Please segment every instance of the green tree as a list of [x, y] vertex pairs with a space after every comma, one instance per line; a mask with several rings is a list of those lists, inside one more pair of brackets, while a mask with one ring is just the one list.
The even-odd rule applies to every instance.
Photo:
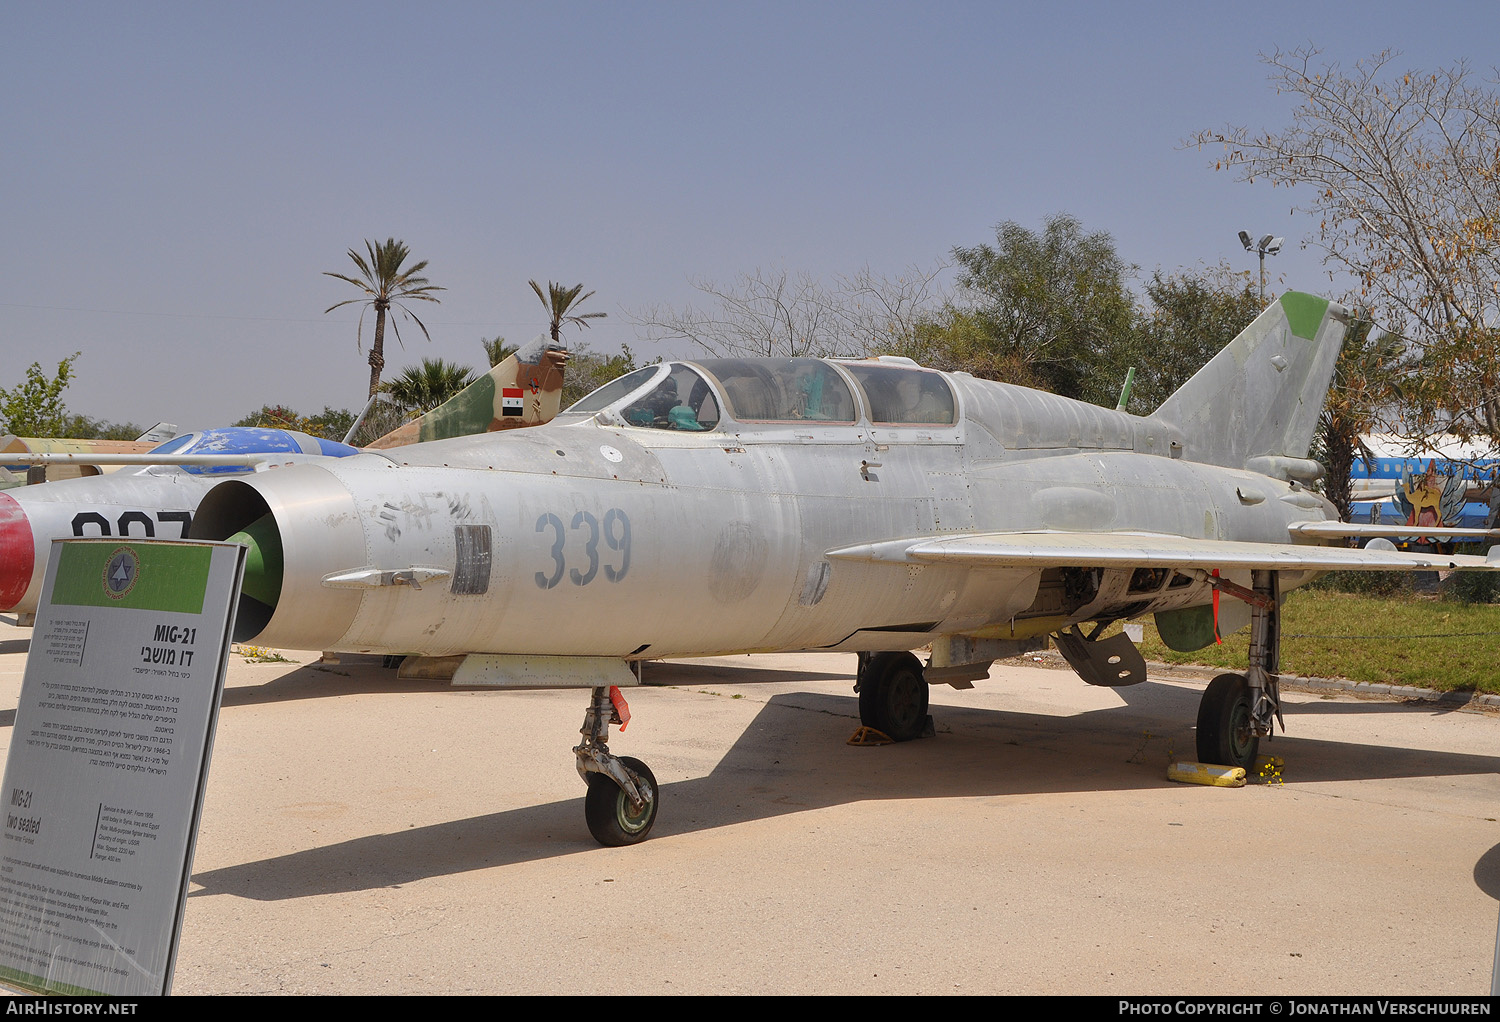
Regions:
[[326, 406], [321, 412], [315, 415], [306, 417], [301, 420], [301, 429], [310, 435], [332, 440], [342, 440], [354, 422], [355, 414], [348, 409], [336, 409]]
[[593, 290], [583, 294], [583, 287], [581, 283], [568, 288], [549, 280], [545, 294], [536, 281], [530, 280], [529, 284], [550, 315], [549, 332], [553, 341], [561, 344], [561, 330], [564, 325], [573, 324], [586, 328], [590, 326], [588, 320], [607, 316], [604, 312], [579, 313], [574, 310], [594, 294]]
[[633, 353], [628, 345], [623, 345], [619, 353], [609, 356], [591, 350], [582, 344], [570, 350], [570, 357], [565, 370], [561, 404], [565, 408], [599, 387], [637, 368]]
[[400, 375], [382, 385], [381, 390], [392, 402], [409, 414], [419, 414], [433, 409], [461, 391], [475, 379], [475, 371], [471, 367], [447, 362], [440, 358], [424, 358], [419, 365], [406, 367]]
[[[328, 271], [324, 273], [353, 285], [363, 291], [363, 297], [338, 302], [326, 309], [325, 314], [348, 304], [358, 304], [375, 310], [374, 337], [368, 358], [370, 368], [369, 397], [378, 392], [385, 361], [383, 355], [384, 333], [388, 310], [394, 308], [414, 320], [430, 342], [430, 335], [422, 321], [402, 303], [408, 300], [440, 302], [432, 293], [446, 289], [432, 284], [419, 273], [429, 264], [425, 259], [409, 267], [402, 267], [410, 253], [404, 242], [391, 238], [378, 246], [366, 239], [368, 259], [351, 248], [347, 253], [360, 272], [358, 277]], [[362, 308], [356, 341], [362, 348], [362, 325], [364, 313]], [[398, 324], [392, 319], [397, 339], [401, 342]]]
[[503, 336], [498, 335], [492, 339], [480, 338], [480, 343], [484, 349], [488, 365], [493, 368], [519, 349], [517, 345], [508, 344]]
[[1222, 264], [1205, 271], [1184, 271], [1167, 276], [1158, 268], [1144, 287], [1150, 306], [1139, 310], [1130, 342], [1110, 350], [1107, 366], [1100, 366], [1118, 389], [1129, 367], [1137, 369], [1128, 410], [1143, 414], [1156, 408], [1256, 318], [1264, 309], [1257, 292], [1245, 273], [1237, 273]]
[[113, 423], [106, 420], [95, 419], [81, 414], [69, 414], [65, 417], [62, 429], [57, 435], [61, 437], [78, 439], [135, 440], [145, 432], [144, 428], [134, 423]]
[[1041, 387], [1061, 395], [1113, 406], [1121, 381], [1098, 369], [1102, 354], [1129, 342], [1136, 308], [1125, 283], [1136, 268], [1120, 259], [1108, 232], [1085, 232], [1077, 218], [1062, 212], [1048, 218], [1039, 234], [1009, 220], [996, 226], [996, 243], [953, 249], [959, 270], [957, 295], [924, 333], [926, 343], [949, 348], [957, 368], [966, 368], [978, 375]]
[[67, 419], [67, 412], [60, 395], [73, 377], [73, 364], [81, 353], [76, 352], [59, 362], [56, 374], [50, 379], [45, 375], [39, 363], [34, 362], [27, 368], [25, 380], [10, 389], [0, 388], [0, 422], [3, 426], [3, 431], [17, 436], [36, 437], [54, 437], [62, 435]]
[[294, 410], [282, 405], [264, 405], [260, 410], [253, 412], [230, 425], [237, 427], [258, 427], [294, 430], [299, 429], [302, 417]]
[[1341, 520], [1352, 521], [1352, 472], [1354, 459], [1359, 452], [1371, 457], [1361, 437], [1381, 424], [1381, 412], [1398, 404], [1404, 397], [1402, 381], [1412, 375], [1412, 360], [1403, 338], [1374, 330], [1369, 320], [1355, 320], [1347, 328], [1327, 400], [1319, 418], [1311, 456], [1323, 464], [1326, 471], [1322, 486], [1325, 495], [1338, 509]]
[[336, 410], [326, 406], [318, 415], [304, 416], [293, 409], [280, 405], [267, 405], [231, 424], [237, 427], [259, 427], [299, 431], [309, 435], [332, 440], [341, 440], [354, 422], [354, 413], [344, 409]]
[[890, 353], [909, 357], [925, 366], [946, 371], [964, 371], [981, 378], [1046, 390], [1049, 383], [1038, 374], [1020, 352], [995, 345], [990, 327], [975, 310], [947, 303], [940, 311], [917, 323], [909, 341], [895, 346]]

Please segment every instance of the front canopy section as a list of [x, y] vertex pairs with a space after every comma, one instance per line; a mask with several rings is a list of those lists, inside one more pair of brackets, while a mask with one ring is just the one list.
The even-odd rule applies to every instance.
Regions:
[[675, 362], [641, 369], [615, 380], [570, 406], [564, 416], [603, 413], [624, 425], [669, 430], [700, 432], [719, 428], [722, 417], [745, 423], [816, 423], [851, 426], [857, 419], [857, 404], [848, 382], [832, 365], [814, 358], [786, 359], [709, 359], [694, 363]]
[[702, 374], [686, 363], [674, 362], [639, 369], [615, 380], [581, 399], [562, 413], [562, 420], [578, 415], [603, 413], [609, 418], [629, 426], [702, 433], [719, 426], [721, 414], [718, 395]]

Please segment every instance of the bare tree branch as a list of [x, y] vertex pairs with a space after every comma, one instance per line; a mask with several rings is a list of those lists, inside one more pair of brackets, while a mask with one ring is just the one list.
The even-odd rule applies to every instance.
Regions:
[[1323, 63], [1317, 49], [1306, 48], [1264, 56], [1273, 84], [1299, 101], [1286, 128], [1256, 134], [1243, 127], [1198, 131], [1187, 144], [1222, 146], [1223, 154], [1214, 164], [1248, 181], [1266, 178], [1275, 186], [1297, 187], [1303, 200], [1298, 209], [1316, 220], [1315, 243], [1325, 250], [1329, 262], [1348, 271], [1358, 283], [1346, 302], [1369, 310], [1382, 325], [1406, 338], [1421, 357], [1417, 380], [1404, 392], [1414, 424], [1428, 428], [1444, 419], [1461, 432], [1484, 432], [1494, 438], [1495, 396], [1500, 385], [1500, 355], [1495, 344], [1500, 323], [1500, 96], [1492, 82], [1480, 82], [1464, 62], [1432, 72], [1396, 70], [1396, 53], [1387, 50], [1344, 70], [1336, 63]]
[[727, 285], [701, 279], [690, 282], [708, 299], [704, 307], [654, 306], [629, 314], [645, 341], [687, 341], [712, 357], [861, 355], [890, 353], [908, 347], [921, 318], [942, 306], [943, 298], [937, 282], [947, 263], [928, 268], [912, 267], [892, 278], [865, 267], [850, 275], [835, 275], [827, 282], [803, 271], [795, 273], [781, 268], [742, 273]]

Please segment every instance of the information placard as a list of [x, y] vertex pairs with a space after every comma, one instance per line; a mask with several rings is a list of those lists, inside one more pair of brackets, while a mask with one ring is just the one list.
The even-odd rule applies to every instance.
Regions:
[[233, 614], [244, 563], [244, 547], [219, 543], [60, 539], [53, 546], [30, 646], [3, 782], [4, 823], [0, 830], [0, 982], [38, 992], [127, 996], [168, 993], [215, 724], [226, 669]]

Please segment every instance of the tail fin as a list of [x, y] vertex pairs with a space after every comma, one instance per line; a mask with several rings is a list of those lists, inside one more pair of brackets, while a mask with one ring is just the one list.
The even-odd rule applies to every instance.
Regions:
[[564, 366], [568, 358], [566, 347], [544, 335], [508, 357], [448, 401], [368, 445], [372, 449], [386, 449], [415, 443], [542, 424], [552, 419], [560, 409]]
[[1312, 295], [1290, 291], [1279, 298], [1168, 399], [1150, 416], [1181, 429], [1186, 460], [1244, 469], [1253, 458], [1305, 459], [1329, 388], [1336, 361], [1351, 316], [1342, 306]]

